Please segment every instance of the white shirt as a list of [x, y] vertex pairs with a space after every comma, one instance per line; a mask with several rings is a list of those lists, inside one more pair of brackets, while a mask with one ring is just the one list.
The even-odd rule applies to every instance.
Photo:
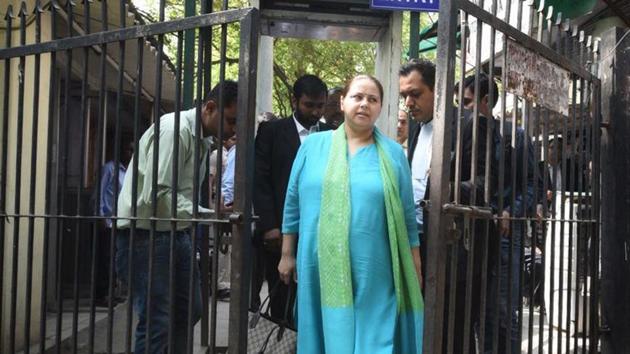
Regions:
[[307, 129], [302, 125], [299, 122], [296, 118], [294, 112], [293, 117], [294, 121], [296, 125], [296, 129], [298, 133], [300, 139], [300, 143], [303, 143], [307, 136], [312, 133], [319, 132], [320, 130], [320, 122], [318, 122], [312, 126], [308, 129]]
[[415, 147], [413, 158], [411, 165], [412, 183], [414, 197], [414, 201], [416, 208], [416, 216], [417, 222], [420, 227], [423, 225], [423, 212], [420, 203], [424, 198], [427, 185], [428, 173], [430, 166], [432, 150], [432, 139], [433, 131], [432, 120], [422, 126], [419, 134], [417, 143]]

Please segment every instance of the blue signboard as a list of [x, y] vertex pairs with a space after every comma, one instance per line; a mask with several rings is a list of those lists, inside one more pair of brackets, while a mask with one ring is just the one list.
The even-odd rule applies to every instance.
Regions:
[[439, 0], [371, 0], [371, 7], [376, 9], [399, 10], [421, 11], [434, 12], [439, 12]]

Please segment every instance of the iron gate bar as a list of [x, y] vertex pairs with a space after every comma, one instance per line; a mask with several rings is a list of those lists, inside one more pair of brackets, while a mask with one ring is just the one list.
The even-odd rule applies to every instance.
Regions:
[[[585, 167], [584, 162], [584, 156], [586, 152], [584, 144], [584, 102], [588, 88], [584, 88], [587, 84], [582, 78], [580, 81], [579, 124], [579, 140], [577, 140], [577, 145], [578, 159], [577, 163], [579, 173], [577, 177], [577, 192], [579, 197], [577, 201], [577, 208], [576, 213], [578, 218], [582, 217], [584, 189], [583, 171]], [[579, 336], [578, 332], [580, 317], [580, 306], [579, 302], [580, 282], [580, 275], [583, 270], [581, 262], [581, 246], [584, 235], [580, 235], [579, 225], [576, 224], [576, 267], [575, 271], [576, 275], [574, 312], [575, 314], [575, 334], [573, 337], [573, 347], [576, 352], [578, 349], [578, 340]], [[580, 31], [580, 62], [586, 67], [588, 59], [588, 47], [590, 47], [591, 38], [585, 38], [584, 32]]]
[[[492, 238], [490, 236], [490, 220], [483, 220], [484, 226], [483, 245], [481, 254], [482, 262], [480, 292], [479, 299], [480, 299], [479, 308], [479, 348], [485, 348], [485, 339], [487, 310], [488, 270], [488, 258], [490, 255]], [[488, 117], [492, 123], [492, 128], [486, 126], [486, 142], [484, 198], [484, 207], [491, 209], [490, 205], [491, 201], [490, 175], [491, 165], [491, 149], [492, 133], [496, 127], [496, 121], [492, 118]], [[489, 61], [488, 100], [494, 106], [495, 97], [498, 93], [493, 91], [496, 41], [496, 29], [490, 26], [490, 56]], [[497, 0], [492, 0], [491, 7], [491, 15], [497, 16], [498, 5]], [[507, 15], [509, 23], [509, 11]], [[503, 193], [499, 190], [494, 192]], [[508, 8], [512, 5], [508, 3]], [[500, 169], [504, 166], [499, 166]]]
[[[459, 0], [444, 2], [440, 8], [439, 16], [442, 20], [438, 23], [438, 39], [437, 58], [447, 58], [444, 64], [436, 67], [436, 94], [434, 114], [434, 136], [445, 138], [434, 141], [431, 162], [432, 178], [430, 182], [431, 193], [430, 198], [435, 205], [443, 205], [449, 200], [448, 186], [450, 163], [445, 160], [444, 156], [450, 156], [451, 138], [448, 133], [451, 126], [453, 105], [452, 98], [454, 84], [452, 78], [455, 66], [455, 59], [449, 55], [456, 51], [455, 38]], [[430, 208], [429, 238], [427, 253], [434, 255], [433, 260], [428, 260], [425, 284], [426, 291], [425, 314], [425, 323], [432, 323], [433, 325], [424, 327], [424, 337], [431, 340], [423, 340], [423, 352], [438, 353], [442, 351], [442, 333], [444, 300], [439, 291], [445, 285], [445, 266], [437, 261], [445, 258], [446, 240], [438, 235], [446, 235], [448, 228], [448, 221], [442, 214], [440, 208]]]
[[[159, 154], [160, 130], [161, 126], [160, 121], [160, 115], [161, 115], [159, 103], [161, 100], [162, 76], [162, 70], [161, 70], [163, 54], [164, 33], [160, 33], [158, 36], [157, 53], [158, 51], [155, 73], [156, 78], [155, 85], [156, 98], [153, 107], [153, 135], [154, 139], [152, 143], [153, 147], [152, 161], [153, 161], [152, 177], [151, 196], [151, 216], [155, 217], [157, 214], [158, 168], [154, 167], [159, 165]], [[151, 220], [149, 228], [149, 244], [148, 267], [148, 277], [146, 294], [152, 294], [153, 286], [155, 237], [156, 227], [156, 220]], [[146, 302], [146, 322], [145, 345], [145, 354], [149, 354], [151, 343], [150, 338], [152, 319], [152, 296], [148, 295]], [[164, 21], [164, 16], [165, 0], [160, 0], [160, 11], [159, 22]], [[195, 139], [198, 139], [197, 129], [195, 124]], [[193, 232], [192, 237], [196, 236]]]
[[[46, 340], [48, 296], [48, 273], [50, 252], [49, 248], [50, 244], [51, 228], [55, 227], [50, 224], [50, 218], [44, 218], [44, 236], [43, 245], [44, 255], [42, 267], [43, 278], [41, 296], [39, 353], [45, 353]], [[53, 167], [56, 163], [51, 158], [47, 158], [46, 171], [45, 194], [44, 203], [45, 213], [48, 215], [53, 207], [50, 195], [52, 190], [51, 183], [53, 171]], [[56, 103], [56, 99], [49, 99], [47, 129], [48, 127], [46, 156], [53, 156], [53, 145], [52, 141], [54, 132], [53, 125]], [[57, 84], [57, 73], [55, 66], [57, 55], [56, 51], [50, 54], [50, 67], [51, 77], [49, 85], [50, 92], [54, 92]], [[50, 6], [51, 20], [51, 39], [55, 41], [56, 33], [56, 6]]]
[[[40, 68], [40, 55], [36, 55], [34, 59], [34, 74], [33, 97], [33, 110], [32, 129], [31, 134], [32, 138], [30, 174], [29, 212], [34, 213], [35, 206], [36, 164], [36, 158], [38, 142], [39, 102]], [[34, 233], [34, 218], [29, 218], [28, 230], [26, 282], [25, 325], [24, 323], [25, 350], [25, 354], [30, 354], [30, 344], [31, 334], [30, 332], [32, 285], [33, 253]], [[42, 10], [40, 6], [39, 0], [36, 0], [34, 11], [35, 17], [35, 43], [41, 42], [41, 14]]]
[[[97, 273], [96, 268], [96, 257], [98, 250], [97, 242], [99, 241], [99, 230], [96, 222], [93, 222], [91, 229], [92, 233], [91, 238], [92, 245], [91, 249], [90, 280], [90, 294], [88, 334], [88, 348], [94, 348], [95, 336], [96, 304], [95, 302], [96, 290], [96, 277]], [[91, 33], [90, 23], [91, 19], [90, 14], [90, 6], [84, 6], [85, 29], [84, 33]], [[100, 210], [99, 205], [97, 207], [97, 200], [99, 201], [98, 204], [100, 204], [100, 173], [99, 172], [98, 185], [98, 192], [96, 192], [97, 196], [94, 200], [91, 206], [93, 211]], [[87, 78], [87, 71], [89, 50], [85, 47], [84, 50], [85, 59], [84, 66], [85, 66], [84, 79]], [[91, 127], [91, 112], [86, 116]], [[100, 155], [97, 159], [97, 166], [101, 166], [100, 159]], [[82, 150], [85, 154], [85, 146], [82, 142]], [[83, 83], [86, 90], [89, 85]], [[81, 93], [85, 97], [87, 92]]]
[[[81, 132], [80, 152], [78, 154], [80, 159], [79, 166], [79, 179], [76, 198], [76, 214], [81, 216], [82, 197], [85, 168], [85, 130], [86, 110], [87, 88], [88, 61], [89, 57], [89, 48], [83, 47], [83, 54], [84, 64], [82, 70], [82, 75], [81, 79], [82, 83], [81, 91], [80, 116], [79, 128]], [[73, 352], [76, 353], [78, 349], [79, 298], [79, 261], [80, 251], [81, 229], [84, 224], [80, 218], [75, 223], [74, 256], [74, 282], [73, 295], [74, 299], [73, 316], [73, 326], [72, 330], [73, 338]], [[89, 16], [86, 20], [86, 27], [89, 31]], [[83, 6], [85, 11], [90, 6]], [[91, 257], [93, 262], [95, 261], [95, 257]]]
[[[57, 134], [60, 147], [56, 149], [58, 168], [60, 170], [61, 180], [60, 192], [57, 195], [57, 210], [63, 212], [67, 212], [65, 208], [66, 185], [67, 177], [68, 131], [69, 127], [68, 120], [70, 115], [69, 107], [72, 55], [72, 48], [66, 48], [65, 53], [65, 68], [59, 70], [65, 72], [59, 76], [64, 78], [64, 84], [63, 105], [64, 111], [63, 118], [60, 113], [57, 123]], [[57, 224], [56, 236], [57, 234], [56, 263], [57, 268], [56, 275], [56, 299], [57, 303], [56, 334], [56, 347], [57, 354], [61, 354], [61, 343], [63, 319], [63, 279], [60, 275], [63, 273], [62, 264], [64, 257], [64, 245], [66, 226], [66, 219]], [[70, 2], [66, 2], [66, 6], [70, 8], [65, 10], [69, 17], [67, 31], [70, 36], [72, 32], [72, 10]], [[62, 104], [60, 99], [60, 104], [59, 111], [61, 111]]]
[[[250, 268], [246, 263], [251, 257], [252, 252], [251, 247], [251, 207], [253, 188], [253, 173], [235, 173], [235, 188], [244, 187], [241, 191], [234, 189], [243, 198], [236, 198], [234, 208], [235, 212], [243, 214], [243, 221], [234, 228], [233, 241], [232, 265], [231, 284], [231, 297], [229, 331], [229, 354], [244, 354], [247, 350], [247, 335], [247, 312], [238, 309], [247, 309], [249, 304]], [[239, 64], [239, 75], [238, 80], [241, 84], [238, 88], [238, 103], [237, 136], [253, 136], [254, 127], [257, 61], [251, 57], [258, 51], [258, 41], [260, 34], [258, 10], [252, 10], [240, 22], [241, 31], [240, 35]], [[254, 144], [249, 144], [243, 139], [237, 139], [237, 151], [235, 171], [250, 171], [253, 166], [254, 150]]]
[[567, 70], [591, 82], [599, 81], [599, 79], [587, 70], [566, 57], [560, 55], [548, 47], [544, 45], [498, 18], [468, 0], [458, 0], [459, 8], [475, 17], [480, 21], [485, 23], [498, 30], [505, 35], [510, 37], [526, 48], [557, 64]]
[[[10, 74], [11, 58], [5, 58], [4, 71], [3, 118], [2, 143], [2, 158], [0, 172], [0, 179], [2, 182], [0, 188], [0, 194], [2, 202], [0, 204], [0, 211], [4, 214], [6, 213], [7, 179], [8, 141], [9, 101], [10, 79]], [[0, 247], [3, 251], [5, 246], [4, 240], [5, 240], [6, 225], [7, 217], [5, 217], [0, 228]], [[5, 20], [7, 24], [7, 28], [12, 28], [13, 12], [13, 6], [8, 5]], [[10, 48], [12, 44], [11, 31], [6, 31], [6, 48]], [[0, 262], [0, 274], [4, 274], [4, 262]], [[4, 294], [4, 282], [0, 282], [0, 292]], [[0, 318], [4, 318], [3, 307], [5, 306], [0, 306]]]
[[[176, 68], [175, 77], [176, 85], [175, 89], [174, 126], [173, 152], [172, 185], [177, 186], [178, 184], [179, 170], [180, 124], [182, 68], [183, 62], [183, 31], [177, 33], [176, 61]], [[167, 349], [168, 353], [173, 353], [174, 328], [175, 302], [173, 301], [175, 294], [175, 248], [174, 240], [175, 241], [177, 226], [177, 222], [171, 222], [170, 238], [169, 243], [169, 324], [168, 328]], [[171, 189], [171, 217], [177, 217], [177, 189]]]
[[[120, 167], [121, 121], [122, 115], [123, 86], [125, 75], [126, 50], [125, 41], [121, 40], [118, 44], [120, 53], [119, 58], [118, 80], [117, 85], [116, 112], [114, 138], [114, 154], [113, 158], [114, 164], [114, 172], [113, 181], [119, 181]], [[111, 233], [106, 247], [109, 247], [109, 259], [107, 270], [108, 274], [108, 278], [107, 290], [108, 294], [107, 309], [108, 316], [107, 321], [107, 330], [106, 347], [108, 352], [112, 352], [113, 347], [114, 309], [114, 279], [115, 275], [114, 260], [116, 252], [115, 243], [117, 236], [118, 227], [117, 222], [112, 222]], [[123, 0], [120, 0], [120, 24], [121, 28], [126, 28], [126, 9]], [[113, 192], [114, 200], [118, 200], [120, 189], [119, 183], [113, 183]], [[117, 202], [112, 205], [112, 216], [118, 216], [118, 204]], [[105, 55], [105, 52], [100, 55]]]
[[[589, 331], [591, 346], [589, 352], [591, 354], [597, 353], [597, 347], [592, 343], [599, 343], [600, 332], [599, 315], [599, 310], [598, 306], [599, 302], [600, 272], [601, 271], [599, 262], [600, 258], [600, 228], [601, 222], [598, 222], [597, 227], [594, 227], [593, 244], [595, 245], [591, 265], [593, 273], [592, 280], [593, 282], [590, 300], [590, 309], [595, 314], [589, 317], [590, 323]], [[600, 178], [601, 168], [600, 164], [601, 134], [600, 126], [602, 121], [601, 102], [601, 82], [593, 82], [595, 91], [594, 118], [594, 131], [596, 132], [593, 137], [595, 141], [593, 148], [593, 170], [592, 174], [593, 182], [593, 215], [600, 217]], [[594, 58], [599, 59], [593, 62], [598, 64], [601, 56], [598, 47]]]
[[[543, 161], [549, 161], [549, 149], [548, 145], [549, 131], [549, 110], [546, 110], [546, 113], [543, 124], [543, 136], [542, 141]], [[543, 216], [546, 217], [549, 213], [549, 205], [547, 193], [552, 187], [548, 185], [548, 179], [545, 174], [543, 178]], [[539, 354], [542, 354], [542, 350], [543, 346], [545, 333], [544, 328], [544, 316], [539, 316]], [[541, 221], [541, 226], [543, 234], [543, 243], [547, 237], [547, 227], [553, 227], [554, 223], [553, 222]], [[543, 252], [541, 261], [543, 269], [547, 269], [547, 252]], [[545, 282], [541, 281], [540, 294], [545, 294]]]
[[22, 56], [26, 56], [55, 51], [60, 51], [79, 47], [90, 46], [151, 36], [161, 35], [181, 30], [185, 30], [218, 25], [224, 23], [230, 23], [237, 22], [248, 15], [248, 14], [255, 9], [249, 8], [242, 9], [228, 10], [224, 12], [218, 12], [180, 19], [143, 25], [132, 26], [115, 30], [105, 31], [90, 34], [83, 36], [78, 36], [50, 41], [38, 44], [33, 44], [17, 47], [8, 47], [4, 49], [0, 49], [0, 59], [4, 59]]
[[[83, 49], [84, 64], [82, 75], [81, 104], [81, 116], [80, 131], [84, 133], [81, 134], [80, 153], [80, 167], [79, 188], [77, 194], [77, 199], [76, 214], [81, 215], [82, 196], [83, 186], [85, 178], [85, 149], [86, 145], [85, 138], [85, 121], [89, 119], [86, 106], [88, 83], [87, 84], [88, 70], [89, 48], [85, 47]], [[78, 224], [76, 229], [75, 248], [75, 284], [74, 295], [75, 299], [74, 310], [74, 321], [73, 326], [74, 342], [73, 344], [75, 353], [76, 352], [78, 337], [79, 295], [79, 261], [81, 233], [82, 220], [78, 220]], [[84, 6], [84, 12], [86, 32], [89, 33], [90, 29], [89, 6]], [[91, 260], [90, 264], [95, 264], [96, 258], [90, 256]], [[94, 283], [95, 278], [91, 278], [90, 284]], [[95, 305], [91, 300], [90, 309]], [[92, 300], [95, 297], [89, 296]]]
[[[26, 60], [25, 56], [20, 56], [18, 67], [18, 103], [16, 119], [17, 128], [16, 143], [15, 177], [14, 210], [19, 213], [21, 197], [21, 168], [24, 116], [24, 85], [26, 70], [25, 66]], [[10, 324], [9, 351], [15, 352], [16, 331], [17, 299], [17, 284], [18, 262], [20, 219], [14, 218], [12, 250], [12, 262]], [[19, 30], [20, 36], [20, 45], [24, 45], [26, 41], [26, 5], [22, 1], [18, 15], [20, 22]], [[5, 155], [9, 151], [4, 151]], [[3, 182], [8, 184], [8, 181]]]
[[[578, 301], [576, 301], [576, 313], [581, 309], [582, 313], [576, 322], [576, 327], [579, 325], [582, 331], [580, 337], [582, 344], [582, 353], [586, 354], [586, 330], [587, 326], [586, 319], [589, 314], [586, 299], [590, 287], [588, 283], [589, 262], [588, 245], [590, 238], [590, 226], [583, 230], [584, 234], [582, 244], [586, 251], [585, 257], [582, 263], [578, 261], [582, 271], [583, 278], [581, 287], [576, 289], [576, 296], [581, 295], [583, 308], [579, 309]], [[582, 129], [581, 130], [586, 136], [581, 139], [585, 152], [589, 152], [593, 149], [590, 144], [591, 126], [583, 120], [590, 114], [584, 112], [589, 106], [588, 102], [593, 102], [590, 98], [592, 94], [592, 85], [586, 83], [586, 92], [582, 96], [582, 103], [580, 108]], [[591, 35], [587, 36], [586, 53], [586, 64], [592, 72], [592, 54], [593, 40]], [[590, 196], [592, 197], [592, 193], [589, 187], [591, 181], [580, 174], [579, 178], [582, 182], [581, 195]], [[583, 200], [584, 205], [579, 209], [582, 217], [591, 217], [590, 212], [592, 209], [592, 199]], [[583, 167], [590, 172], [589, 161], [585, 155], [581, 155], [581, 162]], [[574, 340], [574, 347], [578, 349], [578, 335]], [[586, 107], [583, 105], [585, 98], [587, 101]], [[584, 209], [586, 215], [582, 214]]]
[[[204, 52], [203, 70], [204, 76], [204, 97], [206, 97], [211, 90], [212, 47], [213, 38], [211, 28], [202, 28], [200, 36], [205, 39], [203, 48]], [[202, 298], [209, 299], [211, 287], [215, 285], [214, 278], [209, 279], [208, 275], [212, 266], [208, 261], [207, 257], [202, 257], [201, 262], [201, 272]], [[202, 301], [202, 306], [201, 333], [201, 346], [209, 346], [209, 336], [210, 330], [216, 334], [216, 328], [210, 329], [209, 322], [213, 322], [208, 317], [210, 306], [206, 301]], [[209, 254], [209, 244], [210, 238], [216, 235], [210, 235], [210, 230], [204, 227], [204, 237], [202, 238], [201, 253], [203, 255]], [[201, 14], [213, 13], [213, 5], [212, 0], [201, 1]], [[212, 185], [207, 185], [208, 195], [208, 207], [211, 207]], [[212, 317], [214, 314], [216, 320], [216, 306], [215, 296], [212, 299]], [[207, 157], [207, 164], [210, 168], [210, 156]], [[211, 347], [215, 347], [214, 342]], [[210, 337], [215, 338], [214, 334]], [[213, 267], [213, 273], [216, 272]]]
[[[457, 109], [456, 132], [457, 133], [456, 142], [454, 181], [454, 186], [459, 186], [461, 181], [462, 155], [462, 141], [463, 131], [462, 127], [463, 109], [463, 105], [458, 105]], [[461, 47], [460, 56], [460, 70], [462, 77], [465, 75], [466, 69], [466, 61], [468, 49], [467, 48], [467, 35], [462, 35], [460, 39], [460, 49]], [[461, 23], [460, 27], [463, 32], [468, 33], [468, 14], [459, 10]], [[460, 188], [454, 188], [454, 203], [459, 204], [461, 199], [460, 194]], [[463, 84], [460, 84], [458, 88], [458, 96], [461, 102], [464, 95], [464, 89]]]

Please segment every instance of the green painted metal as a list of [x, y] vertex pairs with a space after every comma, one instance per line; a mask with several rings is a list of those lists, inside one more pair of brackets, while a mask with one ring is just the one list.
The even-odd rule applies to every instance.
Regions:
[[[556, 15], [558, 12], [562, 12], [563, 18], [576, 18], [581, 16], [591, 11], [596, 4], [598, 0], [545, 0], [544, 3], [546, 7], [553, 6], [553, 11]], [[540, 4], [540, 0], [536, 0], [536, 5]]]

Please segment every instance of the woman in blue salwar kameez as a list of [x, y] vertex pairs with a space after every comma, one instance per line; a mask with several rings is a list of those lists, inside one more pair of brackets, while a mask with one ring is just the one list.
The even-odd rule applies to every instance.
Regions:
[[297, 279], [297, 301], [298, 353], [371, 354], [413, 354], [422, 352], [423, 302], [419, 286], [420, 268], [419, 244], [409, 166], [401, 146], [384, 135], [374, 126], [382, 108], [383, 88], [376, 79], [367, 75], [360, 75], [351, 80], [344, 90], [340, 105], [346, 122], [336, 130], [312, 134], [301, 145], [293, 165], [284, 209], [282, 258], [278, 267], [281, 279], [288, 283], [293, 277]]

